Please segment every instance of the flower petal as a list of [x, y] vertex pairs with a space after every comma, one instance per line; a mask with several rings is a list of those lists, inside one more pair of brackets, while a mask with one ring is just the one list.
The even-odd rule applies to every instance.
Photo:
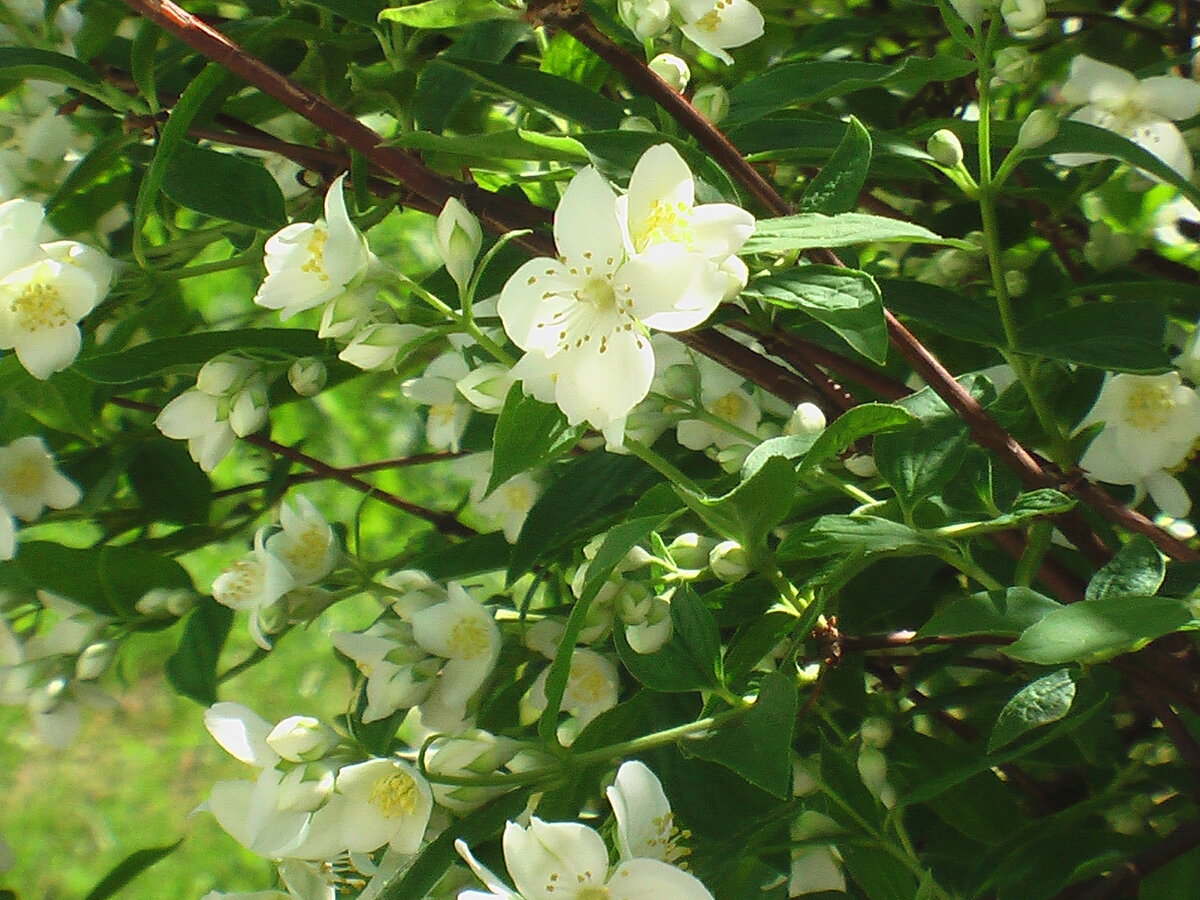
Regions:
[[724, 297], [728, 282], [721, 270], [702, 255], [675, 243], [660, 243], [628, 260], [614, 276], [614, 283], [618, 296], [628, 296], [634, 301], [633, 314], [646, 326], [657, 330], [675, 332], [695, 327], [708, 318]]
[[498, 311], [506, 333], [522, 350], [537, 350], [549, 354], [558, 343], [559, 325], [577, 303], [573, 293], [584, 286], [584, 280], [569, 273], [567, 264], [542, 256], [523, 264], [507, 281], [500, 295]]
[[506, 826], [502, 840], [505, 862], [518, 893], [529, 900], [553, 897], [556, 882], [576, 889], [585, 885], [604, 886], [608, 868], [607, 850], [599, 834], [587, 826], [572, 822], [547, 823], [533, 816], [527, 829], [510, 821]]
[[594, 427], [602, 429], [614, 420], [626, 416], [648, 393], [654, 370], [653, 352], [647, 339], [635, 330], [613, 332], [604, 342], [594, 340], [559, 354], [550, 361], [557, 362], [555, 389], [555, 402], [566, 415], [571, 425], [586, 421]]
[[1169, 120], [1181, 121], [1200, 114], [1200, 83], [1175, 76], [1163, 75], [1144, 79], [1140, 81], [1134, 93], [1136, 104]]
[[1129, 99], [1138, 86], [1137, 78], [1126, 70], [1091, 58], [1085, 55], [1079, 55], [1072, 60], [1067, 81], [1060, 88], [1063, 99], [1072, 104], [1097, 103], [1112, 106], [1119, 106]]
[[666, 898], [673, 900], [713, 900], [713, 896], [701, 882], [690, 874], [676, 867], [655, 859], [635, 858], [621, 863], [614, 871], [609, 881], [610, 889], [615, 889], [614, 900], [662, 900]]
[[616, 192], [594, 167], [588, 166], [581, 170], [570, 182], [554, 213], [553, 233], [559, 254], [570, 266], [583, 267], [591, 264], [599, 274], [608, 274], [619, 263], [623, 245], [620, 227], [615, 210]]

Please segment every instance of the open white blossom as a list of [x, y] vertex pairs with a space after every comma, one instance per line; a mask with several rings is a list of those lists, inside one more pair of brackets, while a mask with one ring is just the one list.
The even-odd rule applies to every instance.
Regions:
[[760, 37], [764, 30], [764, 19], [759, 10], [748, 0], [673, 0], [673, 5], [682, 19], [681, 32], [699, 47], [728, 64], [733, 64], [733, 59], [725, 50], [742, 46]]
[[46, 508], [62, 509], [75, 505], [82, 497], [82, 492], [76, 484], [56, 470], [55, 459], [39, 436], [24, 436], [5, 446], [0, 446], [0, 506], [13, 516], [28, 522], [38, 518]]
[[506, 866], [515, 886], [513, 891], [491, 872], [479, 864], [463, 841], [457, 841], [455, 847], [491, 893], [465, 892], [458, 897], [474, 900], [512, 900], [516, 898], [554, 898], [558, 900], [598, 900], [605, 897], [622, 900], [712, 900], [712, 896], [700, 881], [687, 872], [659, 860], [641, 857], [626, 859], [610, 869], [607, 850], [599, 834], [587, 826], [572, 822], [547, 823], [533, 816], [527, 828], [511, 821], [507, 823], [502, 841]]
[[[1065, 102], [1081, 106], [1069, 119], [1098, 126], [1122, 135], [1156, 156], [1187, 180], [1194, 171], [1191, 153], [1174, 122], [1190, 118], [1200, 113], [1200, 84], [1183, 78], [1166, 75], [1140, 79], [1124, 69], [1080, 55], [1072, 61], [1068, 79], [1060, 90]], [[1053, 162], [1066, 166], [1084, 165], [1105, 158], [1101, 153], [1061, 153], [1051, 156]]]
[[265, 548], [261, 532], [256, 537], [253, 551], [230, 565], [214, 580], [211, 591], [214, 600], [232, 609], [249, 613], [249, 630], [256, 644], [263, 649], [271, 650], [270, 634], [279, 628], [272, 628], [268, 617], [279, 600], [298, 585], [286, 563]]
[[285, 501], [280, 510], [280, 530], [266, 540], [265, 549], [283, 562], [297, 585], [310, 585], [316, 583], [331, 571], [338, 558], [338, 547], [331, 526], [307, 498], [298, 495], [294, 504]]
[[183, 392], [164, 406], [154, 422], [164, 435], [173, 439], [187, 440], [190, 455], [205, 472], [212, 471], [231, 450], [237, 437], [243, 437], [258, 431], [267, 422], [269, 410], [267, 403], [268, 383], [263, 375], [255, 373], [254, 363], [227, 355], [220, 355], [206, 362], [198, 373], [196, 386]]
[[[575, 719], [559, 738], [570, 738], [572, 733], [577, 733], [599, 715], [617, 704], [619, 693], [619, 679], [616, 667], [610, 659], [596, 651], [577, 647], [572, 652], [569, 672], [561, 703], [561, 709]], [[548, 668], [539, 675], [530, 690], [527, 700], [528, 708], [539, 713], [546, 708], [545, 684], [548, 674]]]
[[406, 623], [379, 621], [364, 632], [338, 632], [331, 635], [331, 641], [339, 652], [354, 661], [366, 680], [366, 706], [362, 714], [363, 723], [368, 723], [386, 718], [396, 711], [417, 705], [430, 693], [440, 662], [413, 643], [411, 626]]
[[618, 770], [613, 785], [606, 789], [606, 795], [613, 809], [616, 820], [616, 842], [621, 859], [646, 858], [672, 863], [690, 854], [690, 850], [680, 843], [691, 835], [676, 826], [669, 802], [657, 777], [644, 763], [634, 760], [623, 763]]
[[633, 171], [628, 199], [621, 200], [596, 170], [588, 166], [572, 179], [554, 215], [554, 232], [559, 259], [537, 258], [519, 268], [502, 290], [498, 310], [507, 333], [525, 353], [512, 372], [531, 394], [544, 402], [555, 402], [573, 425], [585, 421], [603, 432], [610, 446], [621, 447], [626, 416], [647, 395], [654, 372], [654, 352], [647, 337], [649, 329], [676, 332], [700, 325], [729, 293], [737, 274], [728, 262], [752, 229], [753, 219], [725, 203], [693, 208], [694, 186], [691, 174], [674, 149], [662, 144], [646, 152]]
[[1171, 472], [1184, 464], [1200, 437], [1200, 394], [1182, 383], [1178, 372], [1156, 376], [1116, 374], [1106, 380], [1094, 405], [1078, 426], [1080, 430], [1100, 421], [1105, 426], [1092, 441], [1080, 461], [1081, 466], [1092, 478], [1109, 483], [1135, 485], [1139, 498], [1148, 492], [1162, 512], [1177, 518], [1187, 516], [1192, 501], [1180, 483]]
[[421, 377], [405, 380], [400, 387], [405, 396], [428, 407], [426, 423], [426, 439], [433, 449], [457, 452], [460, 448], [460, 442], [470, 418], [472, 407], [458, 391], [456, 383], [470, 375], [470, 368], [460, 352], [452, 350], [437, 357], [429, 363]]
[[346, 207], [343, 187], [344, 175], [333, 181], [325, 198], [323, 218], [313, 223], [299, 222], [287, 226], [269, 238], [265, 246], [264, 265], [268, 273], [254, 298], [255, 303], [266, 308], [280, 310], [281, 319], [285, 320], [302, 311], [314, 308], [334, 299], [365, 274], [372, 260], [365, 237], [350, 220]]

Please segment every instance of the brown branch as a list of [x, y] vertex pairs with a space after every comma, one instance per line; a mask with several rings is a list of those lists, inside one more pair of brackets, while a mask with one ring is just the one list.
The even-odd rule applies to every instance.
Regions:
[[825, 398], [812, 387], [784, 368], [774, 363], [726, 335], [711, 328], [673, 334], [675, 338], [751, 381], [793, 406], [803, 402], [812, 402], [833, 418], [833, 412]]
[[837, 643], [843, 652], [859, 652], [895, 648], [956, 645], [963, 646], [1001, 646], [1013, 643], [1015, 638], [1008, 635], [937, 635], [919, 636], [909, 629], [879, 634], [859, 635], [838, 634]]
[[[458, 452], [433, 452], [348, 466], [337, 467], [337, 471], [344, 474], [355, 475], [458, 459], [470, 454], [466, 451]], [[214, 492], [212, 496], [216, 499], [233, 496], [267, 487], [272, 483], [268, 480], [262, 480], [232, 487]], [[312, 471], [292, 474], [286, 481], [289, 486], [325, 480], [330, 476]]]
[[1101, 878], [1071, 886], [1056, 895], [1055, 900], [1120, 900], [1120, 898], [1135, 897], [1141, 880], [1156, 870], [1200, 846], [1200, 819], [1194, 819], [1182, 823], [1163, 839], [1132, 855]]
[[[247, 442], [305, 467], [319, 477], [333, 480], [402, 511], [433, 524], [441, 533], [467, 537], [477, 534], [476, 530], [458, 521], [453, 515], [423, 507], [381, 490], [351, 474], [293, 448], [275, 441], [263, 434], [252, 434], [241, 438]], [[115, 395], [108, 402], [125, 409], [157, 415], [162, 409], [156, 405]]]

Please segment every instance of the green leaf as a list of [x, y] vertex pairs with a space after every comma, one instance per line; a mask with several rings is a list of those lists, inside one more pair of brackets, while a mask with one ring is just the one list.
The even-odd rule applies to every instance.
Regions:
[[1107, 563], [1092, 577], [1087, 586], [1085, 596], [1086, 601], [1104, 600], [1129, 595], [1154, 595], [1162, 585], [1166, 574], [1165, 562], [1160, 550], [1144, 535], [1136, 535]]
[[508, 564], [512, 548], [501, 532], [493, 532], [486, 534], [473, 536], [451, 545], [422, 553], [405, 563], [405, 567], [418, 569], [425, 572], [432, 578], [439, 581], [452, 580], [487, 572], [504, 570]]
[[131, 881], [144, 871], [171, 854], [182, 844], [182, 838], [171, 844], [157, 847], [141, 849], [130, 854], [106, 874], [86, 896], [83, 900], [104, 900], [115, 895]]
[[573, 137], [541, 134], [540, 132], [516, 129], [479, 135], [446, 136], [423, 131], [411, 131], [395, 138], [394, 145], [423, 151], [464, 157], [482, 162], [516, 160], [568, 162], [587, 162], [588, 156], [585, 146]]
[[127, 470], [130, 481], [144, 511], [151, 519], [183, 525], [207, 522], [212, 498], [211, 482], [191, 458], [184, 444], [178, 441], [150, 438], [139, 443], [130, 457]]
[[432, 29], [447, 28], [500, 18], [514, 19], [519, 18], [519, 11], [494, 0], [427, 0], [416, 4], [385, 9], [378, 15], [379, 21], [394, 21], [410, 27]]
[[205, 332], [153, 340], [116, 353], [101, 354], [79, 360], [73, 368], [86, 377], [98, 382], [109, 384], [123, 384], [170, 372], [191, 370], [221, 353], [233, 351], [257, 351], [265, 359], [283, 359], [324, 355], [326, 344], [311, 331], [285, 328], [266, 328]]
[[1056, 490], [1047, 488], [1019, 494], [1008, 512], [987, 521], [958, 523], [934, 529], [935, 533], [948, 537], [959, 538], [1015, 528], [1035, 519], [1066, 512], [1075, 506], [1076, 501]]
[[1170, 369], [1170, 362], [1165, 346], [1166, 318], [1162, 306], [1143, 302], [1115, 302], [1111, 303], [1090, 303], [1067, 308], [1022, 325], [1018, 331], [1017, 342], [1022, 352], [1104, 370], [1156, 375]]
[[616, 129], [625, 115], [623, 107], [572, 81], [528, 68], [442, 56], [442, 64], [453, 67], [469, 76], [484, 90], [512, 99], [526, 106], [560, 116], [592, 129]]
[[782, 667], [763, 677], [756, 702], [742, 716], [706, 739], [688, 742], [682, 745], [685, 752], [729, 768], [748, 782], [781, 799], [791, 797], [792, 772], [791, 765], [791, 745], [797, 710], [797, 689], [794, 679]]
[[207, 707], [218, 701], [217, 667], [220, 655], [231, 629], [234, 616], [233, 610], [219, 604], [209, 597], [204, 597], [189, 614], [177, 648], [165, 663], [166, 676], [175, 691]]
[[982, 592], [957, 599], [934, 615], [917, 633], [918, 637], [974, 635], [978, 634], [1017, 635], [1029, 628], [1048, 614], [1063, 607], [1063, 605], [1029, 588], [1012, 586], [1004, 591]]
[[102, 83], [94, 71], [83, 62], [73, 57], [51, 51], [26, 47], [0, 47], [0, 76], [11, 78], [40, 80], [64, 85], [94, 96], [100, 92]]
[[591, 526], [594, 531], [596, 519], [620, 497], [643, 490], [655, 475], [645, 464], [633, 457], [599, 453], [590, 453], [571, 460], [561, 467], [559, 476], [541, 495], [527, 517], [512, 551], [507, 575], [509, 584], [529, 570], [546, 553], [576, 536], [579, 530]]
[[412, 103], [413, 114], [421, 129], [441, 132], [475, 81], [462, 71], [445, 63], [454, 59], [474, 59], [487, 62], [498, 62], [506, 57], [519, 40], [528, 34], [529, 28], [524, 22], [494, 20], [475, 24], [467, 28], [455, 42], [421, 71]]
[[1075, 153], [1080, 152], [1104, 155], [1119, 159], [1147, 172], [1177, 188], [1194, 203], [1200, 204], [1200, 190], [1158, 157], [1118, 133], [1083, 122], [1067, 120], [1061, 122], [1058, 135], [1050, 141], [1032, 150], [1025, 152], [1027, 156], [1048, 156], [1059, 153]]
[[856, 270], [814, 264], [792, 268], [782, 273], [754, 280], [743, 293], [781, 307], [800, 310], [827, 326], [839, 335], [853, 348], [874, 362], [882, 365], [887, 361], [888, 337], [880, 291], [873, 278], [866, 273]]
[[690, 587], [685, 585], [672, 597], [670, 608], [673, 630], [671, 639], [655, 653], [639, 654], [630, 647], [621, 628], [614, 628], [613, 635], [621, 662], [634, 678], [651, 690], [666, 693], [679, 693], [720, 687], [720, 636], [714, 616]]
[[913, 415], [901, 406], [877, 403], [866, 403], [852, 408], [840, 416], [822, 431], [804, 457], [799, 467], [801, 473], [836, 456], [856, 441], [867, 436], [887, 433], [904, 427], [914, 420]]
[[572, 427], [558, 408], [525, 395], [521, 385], [515, 383], [508, 394], [496, 424], [493, 441], [493, 466], [486, 493], [490, 493], [511, 478], [536, 466], [547, 463], [563, 454], [575, 444], [584, 430], [583, 426]]
[[1138, 649], [1156, 638], [1192, 626], [1193, 618], [1187, 603], [1173, 598], [1146, 596], [1116, 596], [1070, 605], [1051, 612], [1022, 633], [1018, 641], [1003, 650], [1012, 658], [1041, 665], [1058, 665], [1069, 662], [1096, 663]]
[[350, 22], [369, 27], [375, 25], [384, 5], [384, 0], [300, 0], [309, 5], [326, 9]]
[[213, 217], [271, 231], [278, 229], [287, 222], [283, 196], [278, 184], [261, 163], [239, 155], [211, 150], [185, 141], [171, 155], [164, 172], [162, 184], [163, 191], [180, 205]]
[[764, 545], [766, 536], [789, 512], [794, 501], [797, 477], [792, 462], [781, 456], [775, 456], [766, 460], [760, 468], [730, 492], [720, 497], [708, 497], [677, 487], [677, 493], [700, 518], [721, 536], [735, 540], [751, 551]]
[[846, 555], [849, 551], [857, 549], [868, 555], [921, 555], [931, 553], [939, 549], [940, 545], [916, 530], [902, 523], [870, 515], [824, 515], [808, 525], [798, 527], [788, 534], [777, 550], [781, 558], [791, 559]]
[[1002, 324], [994, 305], [986, 304], [961, 293], [931, 284], [893, 279], [881, 279], [877, 281], [881, 290], [885, 306], [896, 315], [913, 320], [934, 329], [940, 333], [960, 340], [992, 346], [1004, 346], [1006, 342]]
[[759, 220], [755, 232], [742, 248], [747, 253], [786, 252], [826, 247], [840, 247], [863, 243], [898, 242], [951, 246], [969, 250], [977, 249], [972, 243], [952, 238], [944, 238], [918, 225], [902, 220], [859, 213], [845, 213], [829, 217], [817, 213], [803, 213], [795, 215]]
[[871, 164], [872, 146], [870, 134], [856, 117], [851, 116], [842, 139], [827, 162], [806, 188], [799, 204], [800, 211], [820, 213], [830, 215], [848, 212], [855, 208]]
[[674, 515], [659, 514], [630, 519], [615, 526], [609, 530], [593, 558], [588, 563], [586, 577], [578, 597], [578, 602], [590, 602], [609, 579], [613, 571], [632, 549]]
[[1076, 693], [1076, 685], [1069, 669], [1059, 669], [1023, 687], [1001, 710], [988, 741], [988, 751], [991, 752], [1010, 743], [1033, 729], [1058, 721], [1070, 712]]

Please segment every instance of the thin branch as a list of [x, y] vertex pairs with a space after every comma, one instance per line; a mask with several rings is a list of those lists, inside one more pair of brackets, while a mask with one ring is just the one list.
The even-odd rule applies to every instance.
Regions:
[[840, 649], [844, 652], [861, 652], [893, 648], [933, 646], [1001, 646], [1013, 643], [1016, 639], [1008, 635], [939, 635], [917, 636], [916, 632], [908, 630], [900, 630], [881, 634], [855, 635], [839, 634], [837, 639]]
[[1055, 900], [1115, 900], [1136, 896], [1138, 886], [1142, 879], [1156, 870], [1200, 846], [1200, 818], [1184, 822], [1162, 840], [1145, 848], [1129, 857], [1100, 879], [1094, 879], [1079, 885], [1073, 885], [1056, 895]]
[[751, 381], [793, 406], [803, 402], [812, 402], [826, 412], [828, 418], [834, 418], [834, 413], [825, 397], [790, 371], [766, 359], [751, 349], [712, 328], [673, 334], [675, 338]]
[[[344, 474], [353, 475], [415, 466], [457, 459], [470, 455], [466, 450], [458, 452], [434, 452], [376, 461], [349, 466], [337, 467], [337, 471]], [[261, 480], [217, 491], [212, 496], [217, 499], [249, 492], [267, 487], [272, 483], [268, 480]], [[325, 480], [330, 476], [312, 471], [289, 475], [286, 484], [290, 486]]]
[[[262, 434], [252, 434], [241, 438], [246, 442], [308, 468], [314, 474], [327, 479], [333, 480], [402, 511], [433, 524], [440, 532], [461, 537], [467, 537], [477, 534], [476, 530], [458, 521], [453, 515], [423, 507], [381, 490], [357, 477], [289, 446], [279, 443]], [[156, 416], [162, 409], [153, 404], [118, 396], [109, 398], [109, 402], [116, 406]]]

